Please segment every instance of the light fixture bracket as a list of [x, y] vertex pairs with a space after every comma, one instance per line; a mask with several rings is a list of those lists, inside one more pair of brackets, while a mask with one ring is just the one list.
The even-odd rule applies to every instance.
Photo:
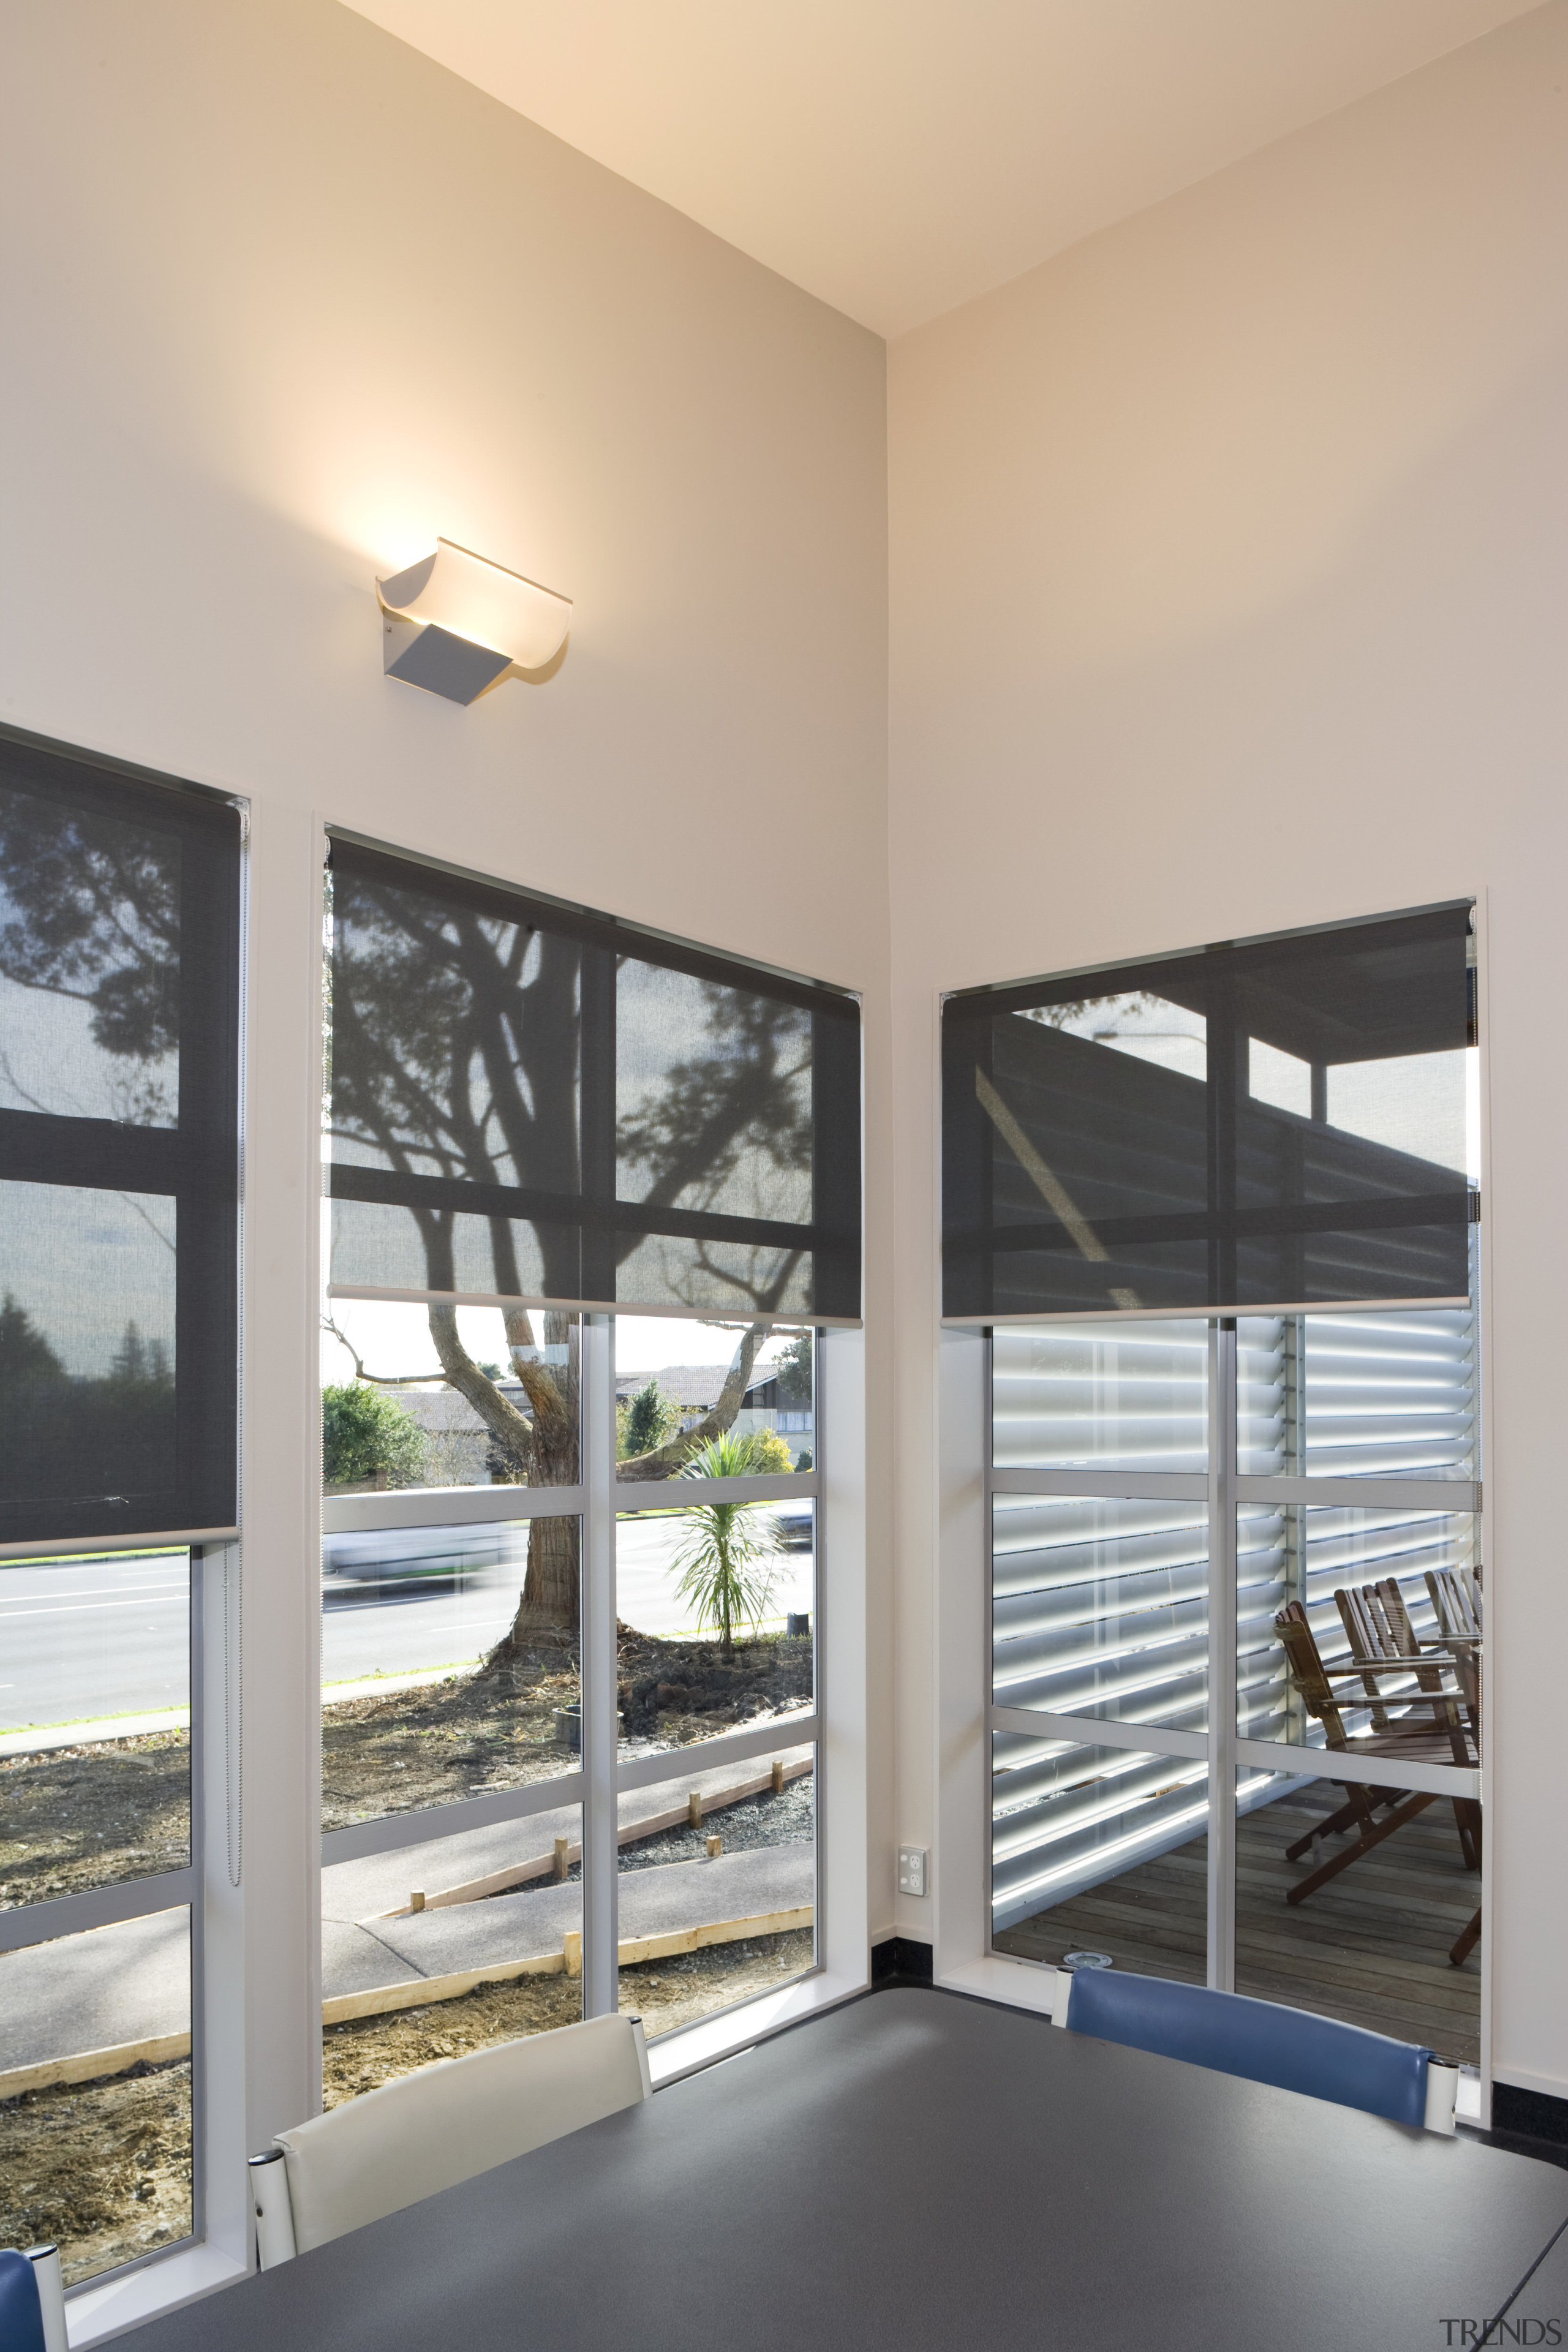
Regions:
[[384, 616], [384, 667], [386, 674], [466, 706], [510, 673], [535, 674], [551, 665], [565, 644], [572, 619], [572, 601], [445, 540], [438, 540], [434, 553], [375, 583]]

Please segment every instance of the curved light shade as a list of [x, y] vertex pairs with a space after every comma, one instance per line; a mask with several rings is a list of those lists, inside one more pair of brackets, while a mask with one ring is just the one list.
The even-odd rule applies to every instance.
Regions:
[[442, 539], [433, 554], [375, 584], [387, 625], [384, 666], [388, 673], [463, 703], [469, 703], [512, 667], [535, 671], [552, 660], [564, 642], [571, 622], [573, 602]]

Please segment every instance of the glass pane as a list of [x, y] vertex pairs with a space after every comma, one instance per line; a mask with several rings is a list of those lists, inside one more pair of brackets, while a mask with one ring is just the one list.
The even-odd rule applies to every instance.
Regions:
[[813, 1214], [813, 1016], [805, 1006], [626, 957], [618, 965], [616, 987], [616, 1198], [809, 1226]]
[[810, 1329], [620, 1316], [615, 1321], [618, 1475], [622, 1480], [690, 1475], [784, 1475], [811, 1470], [815, 1463], [815, 1333]]
[[[1481, 1673], [1479, 1564], [1474, 1555], [1475, 1521], [1470, 1514], [1258, 1507], [1238, 1514], [1238, 1727], [1243, 1736], [1314, 1748], [1339, 1747], [1472, 1769], [1479, 1760]], [[1293, 1604], [1300, 1604], [1301, 1622], [1289, 1622]]]
[[[1440, 2056], [1473, 2067], [1479, 2063], [1480, 1939], [1465, 1940], [1478, 1925], [1481, 1881], [1461, 1838], [1461, 1822], [1473, 1856], [1479, 1855], [1479, 1809], [1436, 1798], [1411, 1800], [1401, 1792], [1352, 1789], [1330, 1780], [1244, 1769], [1237, 1775], [1236, 1990], [1433, 2048]], [[1364, 1832], [1390, 1823], [1397, 1811], [1408, 1816], [1363, 1852]]]
[[124, 1499], [173, 1488], [175, 1482], [174, 1310], [175, 1307], [175, 1205], [170, 1197], [41, 1183], [0, 1183], [0, 1396], [6, 1438], [0, 1458], [0, 1501]]
[[50, 2240], [59, 2244], [66, 2282], [73, 2284], [185, 2238], [192, 2232], [191, 1969], [189, 1913], [181, 1907], [0, 1955], [0, 2244], [24, 2248]]
[[322, 1583], [322, 1828], [444, 1804], [486, 1790], [523, 1784], [576, 1769], [580, 1752], [580, 1520], [554, 1518], [331, 1535], [325, 1540]]
[[620, 1517], [616, 1526], [616, 1602], [623, 1755], [681, 1747], [737, 1728], [809, 1712], [814, 1703], [815, 1504], [809, 1497], [784, 1504], [709, 1504]]
[[950, 995], [943, 1006], [943, 1293], [946, 1314], [984, 1320], [1012, 1315], [1456, 1297], [1467, 1293], [1474, 1128], [1469, 908], [1458, 905], [1314, 932], [1230, 944], [1142, 965]]
[[992, 1905], [994, 1947], [1011, 1956], [1056, 1965], [1074, 1955], [1089, 1955], [1137, 1972], [1203, 1983], [1206, 1970], [1207, 1768], [1201, 1760], [1000, 1733], [993, 1740]]
[[1207, 1525], [1205, 1506], [997, 1495], [994, 1499], [994, 1695], [996, 1704], [1195, 1730], [1207, 1727]]
[[455, 876], [340, 840], [333, 842], [331, 897], [332, 1278], [335, 1284], [721, 1313], [859, 1313], [859, 1032], [858, 1005], [840, 992], [771, 976], [699, 950], [640, 943], [610, 919], [531, 901], [510, 888]]
[[322, 1869], [323, 2095], [329, 2108], [419, 2066], [575, 2021], [581, 2017], [582, 1815], [574, 1804]]
[[815, 1964], [816, 1850], [815, 1748], [806, 1745], [728, 1767], [689, 1771], [679, 1780], [621, 1794], [619, 1801], [619, 2009], [640, 2016], [649, 2040], [807, 1972]]
[[1467, 1308], [1238, 1318], [1238, 1468], [1242, 1475], [1399, 1476], [1473, 1480], [1480, 1477], [1476, 1311]]
[[324, 1489], [327, 1495], [498, 1485], [576, 1485], [580, 1475], [580, 1318], [542, 1311], [430, 1307], [405, 1303], [339, 1300], [332, 1303], [322, 1346]]
[[1204, 1321], [1130, 1321], [998, 1328], [993, 1341], [993, 1458], [996, 1466], [1206, 1474], [1208, 1332]]
[[10, 1907], [184, 1867], [190, 1860], [190, 1555], [182, 1550], [0, 1561], [0, 1907]]
[[177, 836], [37, 793], [0, 784], [0, 1107], [166, 1129], [177, 1124], [182, 845]]

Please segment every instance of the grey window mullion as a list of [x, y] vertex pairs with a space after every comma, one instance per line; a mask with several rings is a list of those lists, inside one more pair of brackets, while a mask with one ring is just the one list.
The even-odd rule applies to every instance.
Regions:
[[1392, 1509], [1463, 1513], [1479, 1510], [1482, 1503], [1479, 1482], [1373, 1476], [1237, 1476], [1234, 1482], [1237, 1501], [1290, 1507]]
[[1085, 1747], [1100, 1746], [1194, 1760], [1205, 1760], [1210, 1754], [1209, 1734], [1183, 1732], [1174, 1727], [1062, 1715], [1041, 1710], [993, 1704], [987, 1713], [991, 1731], [1048, 1739], [1069, 1740]]
[[390, 1815], [321, 1833], [321, 1867], [325, 1868], [458, 1835], [472, 1830], [517, 1820], [581, 1801], [586, 1786], [584, 1773], [574, 1771], [432, 1808]]
[[747, 1475], [710, 1478], [682, 1477], [655, 1481], [616, 1481], [614, 1492], [616, 1511], [623, 1514], [651, 1509], [666, 1510], [673, 1507], [696, 1507], [714, 1502], [769, 1502], [816, 1498], [820, 1489], [816, 1469], [809, 1473]]
[[1207, 1983], [1222, 1990], [1235, 1990], [1236, 1677], [1237, 1331], [1233, 1318], [1217, 1318], [1210, 1326], [1208, 1534], [1209, 1823], [1207, 1906]]
[[582, 1993], [584, 2017], [616, 2013], [618, 1995], [617, 1882], [618, 1851], [616, 1777], [618, 1737], [615, 1570], [616, 1438], [613, 1318], [585, 1316], [582, 1334], [582, 1443], [584, 1479], [581, 1559], [582, 1748], [584, 1786], [583, 1836], [584, 1950]]
[[0, 1952], [12, 1951], [68, 1935], [148, 1916], [182, 1906], [195, 1906], [200, 1901], [199, 1871], [194, 1863], [183, 1868], [0, 1911]]
[[542, 1517], [575, 1517], [583, 1511], [584, 1489], [581, 1486], [528, 1487], [498, 1486], [441, 1489], [395, 1489], [363, 1496], [326, 1496], [322, 1501], [323, 1530], [327, 1536], [362, 1531], [399, 1529], [414, 1526], [482, 1524]]
[[1096, 1472], [1086, 1468], [1056, 1469], [1010, 1466], [989, 1469], [989, 1492], [995, 1494], [1081, 1496], [1092, 1498], [1188, 1502], [1206, 1500], [1209, 1489], [1206, 1473], [1145, 1474], [1124, 1471]]

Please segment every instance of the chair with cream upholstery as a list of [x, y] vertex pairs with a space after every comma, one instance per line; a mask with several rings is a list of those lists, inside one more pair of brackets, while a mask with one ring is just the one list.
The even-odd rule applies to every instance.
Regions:
[[248, 2161], [259, 2264], [266, 2269], [629, 2106], [649, 2095], [651, 2081], [640, 2020], [606, 2015], [421, 2068], [279, 2135], [276, 2147]]

